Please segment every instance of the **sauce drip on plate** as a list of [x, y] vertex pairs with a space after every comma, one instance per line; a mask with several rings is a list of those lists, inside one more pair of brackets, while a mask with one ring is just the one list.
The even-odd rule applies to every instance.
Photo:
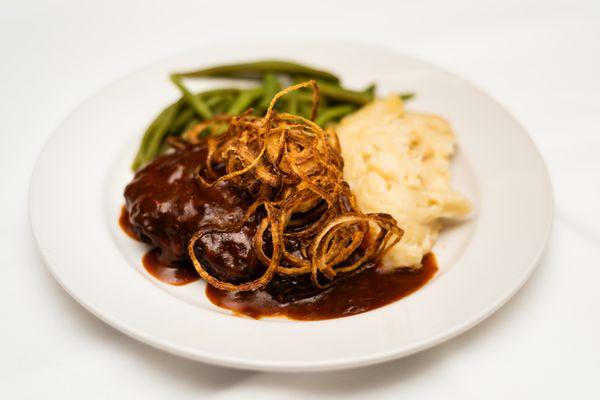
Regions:
[[416, 291], [423, 286], [434, 276], [438, 269], [434, 254], [430, 253], [423, 258], [423, 268], [417, 271], [403, 270], [398, 270], [390, 272], [380, 272], [374, 267], [366, 269], [347, 278], [330, 289], [312, 297], [288, 303], [280, 303], [273, 299], [271, 295], [263, 290], [248, 292], [227, 292], [207, 285], [206, 294], [212, 303], [220, 307], [231, 310], [235, 313], [253, 318], [272, 317], [285, 317], [297, 320], [319, 320], [343, 317], [357, 314], [372, 310], [389, 304]]
[[126, 206], [122, 206], [121, 213], [119, 219], [119, 225], [125, 234], [134, 240], [141, 241], [134, 229], [132, 224], [130, 221]]
[[[228, 292], [206, 285], [206, 295], [213, 304], [232, 311], [236, 314], [257, 319], [267, 317], [285, 317], [296, 320], [322, 320], [349, 316], [369, 311], [392, 303], [414, 292], [423, 286], [434, 276], [438, 269], [436, 259], [433, 253], [428, 253], [423, 260], [423, 268], [417, 271], [405, 270], [398, 270], [390, 272], [381, 272], [375, 267], [367, 268], [344, 279], [332, 288], [308, 298], [287, 302], [277, 302], [270, 293], [263, 289], [249, 292]], [[199, 280], [199, 275], [191, 265], [169, 265], [159, 260], [160, 250], [154, 247], [142, 257], [143, 265], [147, 272], [160, 281], [172, 285], [180, 286]], [[123, 208], [119, 221], [122, 230], [133, 239], [139, 239], [130, 222], [125, 208]]]
[[180, 286], [199, 280], [200, 278], [193, 266], [171, 266], [164, 263], [159, 260], [159, 250], [155, 248], [147, 252], [142, 259], [143, 265], [147, 272], [160, 281], [171, 285]]
[[[201, 279], [192, 265], [168, 265], [160, 260], [160, 250], [157, 248], [153, 248], [145, 253], [142, 259], [142, 263], [146, 271], [159, 281], [172, 285], [179, 286], [184, 285]], [[137, 241], [141, 241], [134, 229], [131, 223], [125, 206], [123, 206], [119, 220], [119, 224], [121, 228], [128, 236]]]

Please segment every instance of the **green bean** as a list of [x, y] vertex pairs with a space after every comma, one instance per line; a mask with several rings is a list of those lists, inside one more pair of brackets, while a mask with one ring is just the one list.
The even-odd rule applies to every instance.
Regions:
[[171, 77], [172, 82], [179, 88], [183, 95], [183, 96], [188, 103], [201, 118], [208, 119], [212, 118], [212, 113], [210, 109], [206, 104], [202, 98], [191, 93], [183, 84], [180, 77], [173, 75]]
[[173, 108], [178, 107], [181, 101], [180, 100], [170, 105], [160, 112], [157, 117], [153, 120], [146, 130], [144, 134], [137, 153], [131, 168], [135, 170], [141, 166], [146, 160], [145, 154], [149, 143], [155, 132], [157, 126], [161, 124], [165, 117]]
[[223, 97], [222, 95], [216, 94], [209, 97], [207, 97], [205, 101], [206, 105], [212, 108], [213, 107], [217, 104], [222, 101]]
[[170, 127], [169, 134], [176, 135], [184, 130], [183, 129], [188, 122], [194, 117], [194, 111], [188, 107], [184, 107], [178, 114], [174, 119]]
[[[136, 171], [141, 165], [149, 161], [160, 152], [160, 146], [157, 153], [153, 155], [147, 154], [148, 144], [156, 134], [156, 127], [161, 124], [167, 114], [175, 107], [180, 107], [176, 116], [173, 117], [171, 125], [167, 129], [167, 134], [176, 135], [184, 131], [187, 123], [193, 119], [194, 110], [187, 106], [182, 97], [176, 102], [170, 105], [160, 112], [147, 129], [144, 134], [131, 168]], [[237, 88], [224, 88], [222, 89], [214, 89], [195, 94], [194, 96], [205, 100], [206, 104], [210, 106], [218, 100], [217, 96], [232, 96], [238, 94], [241, 90]], [[231, 101], [225, 104], [224, 109], [228, 108]], [[167, 135], [162, 134], [161, 141]]]
[[318, 83], [320, 93], [333, 100], [352, 103], [359, 105], [364, 105], [374, 100], [374, 86], [371, 86], [364, 91], [355, 91], [342, 88], [338, 85], [333, 85], [322, 81]]
[[213, 114], [216, 114], [224, 112], [224, 110], [228, 108], [234, 98], [237, 98], [241, 91], [241, 89], [233, 88], [228, 88], [226, 89], [214, 89], [199, 93], [195, 94], [195, 96], [200, 97], [204, 100], [207, 105], [213, 110]]
[[255, 62], [225, 65], [218, 66], [194, 71], [184, 72], [175, 74], [176, 76], [185, 77], [212, 77], [233, 78], [260, 79], [264, 73], [269, 72], [279, 74], [285, 74], [293, 76], [306, 76], [312, 79], [319, 79], [334, 83], [339, 83], [339, 78], [335, 75], [326, 71], [291, 62], [276, 60], [268, 60]]
[[268, 72], [263, 77], [263, 88], [262, 99], [258, 107], [261, 111], [267, 109], [272, 99], [281, 89], [281, 85], [277, 77], [274, 73]]
[[297, 114], [298, 112], [298, 99], [297, 92], [292, 92], [288, 94], [287, 95], [287, 101], [288, 99], [287, 105], [287, 109], [286, 111], [291, 114]]
[[145, 131], [139, 146], [133, 162], [131, 166], [132, 170], [136, 170], [143, 163], [144, 159], [145, 150], [147, 146], [147, 144], [153, 133], [157, 122], [161, 119], [161, 115], [166, 111], [164, 111], [156, 117]]
[[199, 123], [200, 121], [195, 118], [192, 118], [192, 119], [188, 121], [183, 130], [183, 132], [187, 131]]
[[402, 93], [399, 95], [400, 97], [403, 101], [407, 101], [413, 99], [415, 96], [415, 94], [411, 92], [406, 92], [408, 93]]
[[226, 112], [231, 106], [233, 102], [237, 97], [237, 95], [234, 95], [231, 94], [227, 95], [223, 95], [219, 103], [216, 104], [213, 108], [214, 113], [217, 114], [222, 114]]
[[321, 110], [318, 115], [315, 121], [318, 125], [323, 126], [328, 122], [338, 119], [352, 112], [356, 109], [356, 106], [349, 104], [345, 104], [343, 105], [335, 106]]
[[216, 95], [224, 95], [237, 94], [243, 89], [237, 88], [218, 88], [216, 89], [212, 89], [202, 92], [195, 94], [196, 96], [200, 96], [204, 98], [205, 99], [211, 96]]
[[[299, 90], [299, 91], [292, 92], [289, 94], [295, 94], [295, 95], [299, 102], [305, 102], [312, 103], [312, 101], [313, 97], [312, 92], [304, 91]], [[320, 95], [321, 99], [324, 96]]]
[[[174, 119], [172, 124], [169, 129], [169, 134], [176, 135], [182, 132], [187, 122], [191, 120], [195, 114], [194, 110], [187, 106], [183, 107]], [[220, 91], [212, 91], [210, 92], [199, 93], [194, 96], [198, 97], [202, 97], [205, 101], [206, 105], [214, 109], [222, 103], [225, 98], [225, 96], [229, 96], [229, 94], [221, 94]]]
[[[299, 82], [314, 79], [318, 82], [321, 95], [321, 101], [316, 123], [322, 125], [338, 120], [345, 115], [370, 102], [375, 98], [375, 86], [371, 85], [363, 91], [356, 91], [343, 88], [338, 77], [326, 71], [295, 63], [278, 60], [268, 60], [255, 62], [225, 65], [193, 71], [171, 74], [171, 80], [181, 91], [182, 97], [159, 113], [146, 130], [132, 166], [134, 170], [153, 159], [165, 149], [165, 138], [169, 135], [180, 135], [188, 128], [217, 114], [237, 115], [250, 108], [254, 108], [257, 115], [265, 112], [275, 94], [283, 88], [279, 78], [294, 82]], [[230, 88], [213, 89], [194, 94], [183, 84], [183, 78], [199, 78], [201, 77], [239, 78], [243, 79], [262, 80], [262, 86], [248, 89]], [[278, 109], [293, 114], [297, 114], [308, 117], [312, 107], [312, 93], [306, 90], [300, 90], [288, 94], [278, 105]], [[414, 97], [414, 93], [402, 93], [398, 95], [404, 102]], [[226, 126], [217, 124], [208, 130], [213, 134], [218, 131], [222, 131]]]
[[375, 84], [371, 84], [362, 92], [367, 93], [370, 95], [374, 98], [376, 89], [376, 85]]
[[[316, 80], [319, 87], [321, 98], [326, 100], [328, 98], [335, 101], [346, 102], [362, 105], [369, 103], [375, 98], [376, 85], [372, 84], [362, 91], [356, 91], [344, 88], [338, 83], [333, 83], [321, 80]], [[310, 79], [308, 76], [298, 76], [292, 81], [295, 83], [300, 83]], [[310, 95], [312, 99], [312, 93], [308, 93], [306, 90], [302, 90], [298, 94], [305, 97]]]
[[310, 116], [312, 109], [312, 102], [300, 102], [299, 105], [299, 115], [300, 115], [306, 118], [310, 118]]
[[173, 120], [181, 104], [177, 102], [174, 107], [170, 107], [165, 110], [166, 112], [163, 117], [157, 125], [150, 136], [146, 147], [144, 150], [142, 158], [136, 167], [141, 165], [154, 158], [159, 152], [164, 138], [167, 134]]
[[262, 95], [263, 91], [263, 87], [257, 87], [259, 88], [250, 89], [242, 91], [238, 97], [233, 103], [227, 111], [227, 114], [232, 115], [237, 115], [244, 111], [248, 109], [251, 104]]

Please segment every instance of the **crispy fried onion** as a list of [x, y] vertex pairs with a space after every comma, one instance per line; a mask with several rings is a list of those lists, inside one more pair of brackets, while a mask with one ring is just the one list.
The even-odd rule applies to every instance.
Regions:
[[[276, 273], [290, 275], [309, 274], [314, 285], [322, 289], [332, 284], [337, 276], [352, 272], [369, 262], [376, 262], [401, 239], [403, 232], [390, 215], [379, 213], [363, 214], [357, 206], [353, 195], [342, 174], [343, 164], [337, 135], [332, 129], [324, 130], [313, 122], [316, 116], [319, 99], [319, 91], [316, 82], [312, 80], [285, 88], [274, 96], [264, 117], [253, 116], [250, 109], [241, 115], [214, 120], [221, 126], [225, 121], [228, 125], [226, 131], [216, 135], [200, 136], [213, 121], [203, 123], [187, 132], [183, 139], [192, 143], [206, 142], [208, 153], [206, 164], [198, 166], [196, 176], [202, 185], [214, 186], [228, 180], [255, 199], [240, 222], [228, 227], [207, 226], [197, 231], [188, 242], [189, 256], [201, 277], [217, 288], [230, 291], [243, 291], [254, 290], [267, 285]], [[210, 274], [197, 257], [194, 248], [198, 240], [207, 234], [238, 230], [252, 218], [256, 218], [258, 225], [253, 241], [254, 251], [265, 266], [265, 272], [255, 280], [240, 284], [225, 282]], [[308, 87], [313, 89], [311, 120], [296, 115], [278, 112], [274, 107], [277, 101], [289, 92]]]

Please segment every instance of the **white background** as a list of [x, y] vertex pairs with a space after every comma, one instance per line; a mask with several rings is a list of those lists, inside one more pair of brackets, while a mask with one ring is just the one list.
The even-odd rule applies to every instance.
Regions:
[[[99, 1], [93, 4], [82, 1], [0, 1], [0, 270], [0, 398], [167, 398], [317, 398], [322, 397], [452, 399], [563, 398], [600, 399], [600, 135], [600, 2], [535, 1], [351, 1], [248, 1], [236, 3], [221, 1]], [[555, 191], [556, 218], [548, 249], [537, 271], [521, 291], [495, 315], [467, 333], [440, 346], [402, 360], [358, 370], [315, 374], [277, 374], [236, 371], [196, 363], [154, 350], [123, 335], [93, 317], [66, 294], [46, 271], [33, 243], [27, 219], [27, 187], [34, 160], [52, 131], [81, 101], [115, 79], [159, 59], [215, 41], [243, 38], [345, 39], [384, 45], [442, 66], [465, 77], [495, 97], [521, 121], [539, 147], [549, 167]]]

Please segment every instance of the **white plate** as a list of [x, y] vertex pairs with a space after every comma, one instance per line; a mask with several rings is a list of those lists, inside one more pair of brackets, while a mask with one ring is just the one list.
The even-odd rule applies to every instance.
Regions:
[[[87, 309], [112, 326], [148, 344], [188, 358], [238, 368], [284, 371], [339, 369], [367, 365], [405, 356], [432, 346], [465, 331], [495, 311], [519, 289], [532, 272], [542, 252], [551, 227], [553, 205], [549, 177], [538, 151], [518, 123], [497, 103], [462, 79], [421, 61], [381, 49], [346, 43], [252, 43], [212, 46], [159, 63], [121, 79], [83, 103], [55, 132], [40, 155], [32, 177], [30, 192], [30, 215], [33, 232], [50, 271], [66, 290]], [[167, 79], [168, 72], [233, 61], [276, 57], [290, 58], [332, 70], [348, 85], [360, 87], [375, 80], [381, 94], [391, 91], [414, 91], [418, 95], [408, 108], [438, 113], [449, 119], [457, 132], [459, 149], [454, 165], [454, 185], [475, 202], [475, 212], [469, 221], [446, 230], [434, 248], [441, 270], [431, 282], [416, 293], [386, 307], [355, 316], [333, 320], [310, 322], [278, 320], [254, 320], [236, 317], [212, 305], [204, 296], [204, 283], [198, 282], [182, 287], [164, 285], [150, 277], [141, 266], [141, 256], [146, 247], [124, 236], [117, 224], [124, 186], [131, 177], [129, 167], [142, 131], [156, 113], [179, 95]]]

